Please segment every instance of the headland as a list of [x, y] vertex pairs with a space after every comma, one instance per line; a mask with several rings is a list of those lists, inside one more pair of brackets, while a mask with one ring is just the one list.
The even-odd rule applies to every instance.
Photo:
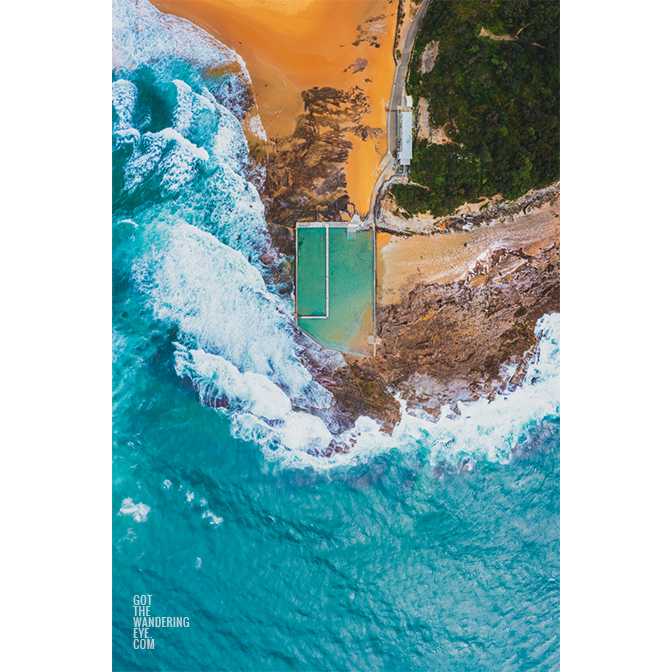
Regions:
[[[534, 330], [538, 318], [559, 309], [559, 183], [549, 180], [518, 198], [504, 198], [491, 187], [461, 191], [482, 195], [475, 204], [464, 203], [457, 192], [447, 197], [445, 212], [422, 211], [421, 205], [437, 205], [424, 194], [448, 188], [444, 176], [434, 171], [432, 187], [413, 183], [412, 176], [395, 174], [388, 150], [388, 110], [398, 63], [416, 68], [413, 87], [423, 93], [418, 75], [431, 73], [436, 58], [442, 69], [448, 67], [439, 50], [424, 37], [412, 52], [402, 49], [409, 40], [412, 47], [419, 22], [412, 21], [424, 6], [409, 0], [151, 0], [160, 9], [192, 21], [241, 54], [250, 73], [258, 109], [268, 137], [267, 144], [251, 146], [254, 157], [267, 168], [263, 196], [268, 226], [276, 249], [294, 260], [297, 222], [349, 222], [355, 214], [366, 215], [374, 226], [376, 270], [375, 321], [376, 356], [364, 357], [326, 349], [296, 330], [304, 361], [316, 380], [334, 394], [334, 406], [329, 412], [330, 429], [336, 433], [364, 414], [376, 419], [389, 432], [400, 418], [399, 394], [408, 401], [409, 412], [434, 417], [446, 403], [459, 412], [455, 402], [489, 397], [522, 381], [536, 341]], [[450, 123], [432, 129], [432, 100], [424, 97], [420, 114], [414, 114], [415, 132], [425, 138], [417, 161], [438, 160], [433, 148], [450, 147], [450, 161], [482, 161], [463, 152], [464, 139]], [[294, 268], [284, 267], [286, 286], [294, 286]], [[522, 179], [528, 169], [523, 165], [512, 179]], [[395, 184], [415, 188], [416, 192], [395, 189]], [[511, 43], [490, 40], [486, 47]], [[333, 446], [334, 451], [348, 450], [347, 446]], [[402, 80], [396, 96], [405, 93]]]

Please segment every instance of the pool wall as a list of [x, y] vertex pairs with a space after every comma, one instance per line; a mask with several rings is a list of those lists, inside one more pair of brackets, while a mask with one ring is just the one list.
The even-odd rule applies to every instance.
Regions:
[[374, 231], [371, 227], [348, 232], [347, 223], [297, 223], [296, 236], [296, 295], [297, 299], [296, 322], [298, 327], [323, 346], [356, 355], [369, 356], [373, 354], [371, 338], [374, 334], [375, 322], [375, 262]]

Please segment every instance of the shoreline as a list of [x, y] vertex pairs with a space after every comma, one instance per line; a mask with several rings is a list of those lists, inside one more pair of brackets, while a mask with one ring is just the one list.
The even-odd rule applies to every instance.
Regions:
[[377, 246], [378, 258], [378, 306], [397, 303], [404, 294], [410, 292], [416, 285], [433, 283], [448, 284], [464, 279], [477, 264], [498, 249], [514, 250], [533, 257], [541, 249], [560, 242], [560, 199], [559, 190], [550, 192], [554, 196], [534, 207], [520, 207], [530, 199], [527, 195], [507, 207], [494, 209], [479, 214], [484, 218], [477, 226], [472, 219], [463, 224], [464, 218], [455, 217], [462, 226], [414, 233], [399, 232], [379, 226], [378, 235], [381, 239]]
[[379, 164], [387, 149], [386, 103], [395, 68], [393, 52], [397, 15], [397, 4], [388, 0], [149, 0], [160, 10], [187, 19], [205, 30], [241, 55], [250, 74], [259, 113], [271, 145], [296, 133], [298, 120], [305, 110], [303, 93], [315, 88], [332, 88], [343, 92], [360, 91], [366, 98], [366, 109], [358, 120], [345, 108], [346, 114], [339, 125], [343, 140], [351, 145], [344, 166], [348, 197], [360, 214], [368, 213], [370, 196], [376, 180]]
[[[399, 394], [413, 407], [434, 415], [438, 406], [489, 396], [501, 389], [503, 367], [517, 366], [517, 375], [508, 377], [507, 386], [523, 380], [526, 354], [537, 341], [533, 332], [540, 315], [559, 310], [559, 182], [510, 202], [465, 204], [446, 218], [394, 216], [393, 200], [383, 192], [375, 197], [376, 259], [375, 333], [378, 348], [376, 358], [351, 355], [298, 339], [314, 379], [335, 395], [329, 415], [343, 429], [365, 414], [380, 423], [390, 433], [400, 418]], [[274, 248], [293, 258], [296, 222], [310, 218], [348, 221], [356, 212], [368, 212], [380, 163], [387, 150], [387, 109], [395, 68], [393, 51], [398, 5], [384, 0], [304, 0], [295, 4], [286, 0], [153, 0], [158, 9], [187, 18], [236, 50], [245, 61], [253, 84], [257, 108], [270, 140], [254, 158], [266, 166], [266, 181], [262, 197]], [[367, 40], [362, 30], [383, 6], [393, 27]], [[349, 13], [333, 25], [324, 22], [320, 30], [311, 32], [311, 20], [333, 7], [347, 8]], [[421, 378], [437, 392], [430, 398], [422, 397], [416, 384]], [[337, 52], [326, 72], [321, 50]], [[251, 4], [269, 11], [251, 15]], [[299, 5], [307, 16], [297, 19]], [[377, 111], [381, 125], [372, 126]]]
[[531, 190], [518, 199], [504, 201], [498, 196], [488, 199], [484, 197], [477, 203], [465, 203], [447, 216], [434, 217], [429, 213], [414, 215], [407, 219], [401, 215], [402, 208], [397, 205], [392, 195], [387, 191], [379, 196], [376, 206], [377, 230], [401, 236], [426, 235], [465, 230], [469, 231], [476, 227], [489, 224], [501, 219], [514, 219], [522, 214], [526, 214], [548, 203], [552, 203], [560, 197], [560, 180], [538, 189]]

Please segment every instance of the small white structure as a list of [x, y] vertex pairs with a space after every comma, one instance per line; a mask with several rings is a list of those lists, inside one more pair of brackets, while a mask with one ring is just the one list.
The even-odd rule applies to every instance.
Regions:
[[357, 214], [355, 214], [352, 219], [347, 225], [347, 240], [353, 240], [357, 231], [362, 227], [362, 222], [360, 216]]
[[399, 107], [397, 111], [397, 158], [401, 166], [409, 166], [412, 158], [412, 128], [413, 124], [412, 115], [412, 109]]

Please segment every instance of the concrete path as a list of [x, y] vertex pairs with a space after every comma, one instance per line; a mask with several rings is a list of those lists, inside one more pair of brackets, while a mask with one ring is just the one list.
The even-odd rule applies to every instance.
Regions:
[[380, 174], [373, 190], [370, 201], [370, 207], [367, 221], [374, 224], [374, 206], [377, 195], [387, 180], [396, 173], [396, 163], [397, 127], [396, 108], [400, 106], [405, 92], [405, 80], [414, 43], [422, 20], [429, 4], [430, 0], [423, 0], [409, 28], [402, 50], [402, 57], [400, 63], [396, 65], [387, 118], [388, 151], [379, 167]]
[[390, 102], [390, 109], [388, 115], [388, 151], [394, 154], [396, 150], [397, 137], [396, 136], [396, 108], [402, 104], [402, 97], [405, 91], [405, 81], [412, 51], [416, 36], [430, 0], [423, 0], [421, 5], [409, 28], [402, 50], [402, 56], [401, 61], [397, 66], [395, 70], [395, 75]]

